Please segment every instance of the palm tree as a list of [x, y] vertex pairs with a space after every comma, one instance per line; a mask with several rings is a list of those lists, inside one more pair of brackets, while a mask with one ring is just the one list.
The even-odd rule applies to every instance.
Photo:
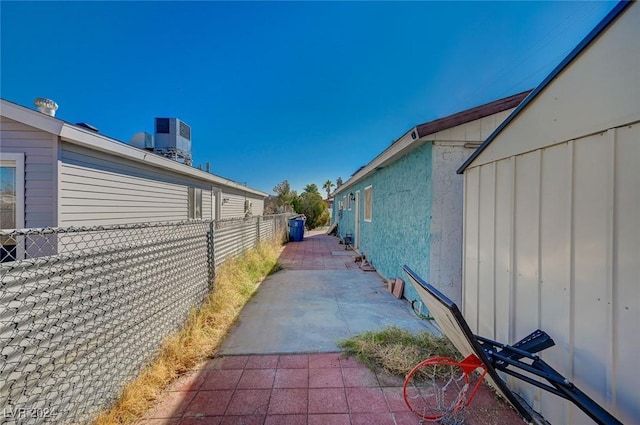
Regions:
[[327, 191], [327, 200], [330, 196], [331, 190], [331, 188], [336, 185], [329, 179], [324, 183], [323, 188], [323, 189]]

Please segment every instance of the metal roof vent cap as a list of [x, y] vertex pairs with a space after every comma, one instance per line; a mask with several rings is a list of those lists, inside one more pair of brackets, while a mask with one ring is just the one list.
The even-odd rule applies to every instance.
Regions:
[[54, 101], [50, 99], [44, 98], [36, 98], [34, 101], [34, 105], [36, 106], [38, 111], [47, 115], [54, 117], [56, 112], [58, 108], [58, 104]]

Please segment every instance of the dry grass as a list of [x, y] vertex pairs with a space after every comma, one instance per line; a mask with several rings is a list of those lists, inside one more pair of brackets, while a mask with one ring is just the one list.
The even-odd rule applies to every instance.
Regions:
[[445, 356], [460, 360], [461, 356], [452, 344], [444, 337], [435, 336], [427, 332], [413, 334], [405, 330], [395, 327], [390, 327], [378, 332], [367, 332], [339, 342], [339, 347], [344, 350], [346, 355], [355, 356], [358, 360], [374, 370], [381, 369], [398, 376], [406, 376], [415, 365], [428, 358], [438, 356]]
[[104, 412], [95, 420], [94, 425], [115, 425], [130, 424], [141, 418], [150, 408], [163, 390], [173, 381], [182, 374], [213, 355], [237, 317], [241, 309], [254, 293], [260, 281], [269, 274], [280, 269], [277, 259], [282, 248], [280, 243], [263, 243], [239, 258], [226, 260], [217, 271], [214, 290], [207, 296], [202, 306], [190, 312], [188, 319], [182, 329], [164, 341], [156, 358], [130, 383], [125, 387], [121, 395], [110, 410]]

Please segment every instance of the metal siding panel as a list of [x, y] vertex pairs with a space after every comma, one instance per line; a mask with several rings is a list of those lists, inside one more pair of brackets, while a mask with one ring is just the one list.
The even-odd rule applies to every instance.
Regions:
[[638, 356], [640, 352], [640, 286], [640, 227], [637, 222], [640, 215], [640, 172], [638, 172], [638, 163], [640, 159], [640, 124], [617, 129], [615, 160], [615, 224], [613, 308], [613, 330], [612, 341], [613, 359], [615, 403], [613, 412], [626, 424], [640, 425], [640, 370], [637, 366]]
[[[539, 203], [540, 181], [540, 152], [535, 152], [516, 157], [515, 180], [515, 197], [514, 272], [514, 283], [513, 336], [516, 340], [524, 337], [539, 327], [539, 317], [538, 310], [540, 305], [538, 276], [539, 268]], [[537, 391], [530, 385], [523, 385], [518, 383], [517, 388], [527, 400], [533, 400], [533, 409], [539, 408], [538, 404]]]
[[[610, 266], [607, 262], [611, 247], [607, 242], [609, 238], [609, 222], [612, 206], [607, 202], [611, 185], [610, 172], [612, 163], [608, 161], [610, 148], [606, 134], [602, 133], [581, 139], [574, 144], [574, 274], [575, 278], [574, 299], [574, 374], [573, 378], [578, 386], [600, 403], [604, 401], [604, 395], [609, 384], [607, 374], [609, 330], [608, 303], [609, 304], [607, 283]], [[568, 418], [573, 421], [580, 421], [586, 417], [575, 409], [574, 416]]]
[[82, 172], [73, 171], [71, 174], [69, 166], [63, 165], [61, 168], [61, 179], [64, 179], [65, 188], [70, 194], [77, 193], [82, 193], [82, 196], [93, 196], [108, 197], [110, 194], [117, 197], [122, 196], [130, 196], [140, 198], [140, 193], [150, 192], [154, 192], [154, 198], [160, 199], [165, 198], [171, 200], [177, 196], [181, 196], [186, 191], [184, 186], [169, 184], [157, 184], [139, 179], [132, 178], [126, 179], [121, 179], [118, 186], [113, 185], [114, 177], [99, 175], [106, 178], [95, 178], [95, 175], [88, 171]]
[[540, 152], [516, 156], [515, 195], [515, 249], [514, 253], [515, 263], [515, 304], [514, 308], [515, 326], [515, 338], [521, 338], [537, 328], [539, 324], [538, 310], [539, 302], [538, 262], [539, 222], [540, 161]]
[[54, 177], [57, 173], [57, 160], [54, 147], [55, 137], [51, 134], [3, 117], [0, 129], [0, 153], [24, 153], [25, 206], [24, 213], [25, 217], [24, 226], [29, 227], [44, 227], [57, 225], [55, 213], [56, 195]]
[[85, 225], [134, 223], [152, 221], [178, 221], [187, 219], [187, 186], [199, 187], [203, 189], [203, 218], [210, 217], [208, 192], [211, 188], [206, 183], [190, 178], [184, 178], [169, 171], [139, 164], [104, 153], [94, 151], [67, 143], [63, 143], [60, 183], [60, 210], [61, 224]]
[[50, 148], [51, 137], [50, 133], [35, 129], [26, 125], [19, 123], [18, 122], [15, 130], [8, 130], [3, 123], [2, 129], [3, 143], [4, 146], [4, 140], [16, 140], [20, 144], [33, 142], [37, 144], [39, 142], [47, 142]]
[[480, 172], [478, 167], [465, 171], [465, 272], [464, 297], [463, 314], [473, 332], [478, 332], [478, 255], [479, 247], [478, 233], [479, 219], [479, 202]]
[[252, 203], [252, 215], [257, 216], [262, 216], [264, 213], [264, 198], [255, 198], [251, 199]]
[[244, 195], [233, 194], [226, 192], [222, 194], [223, 198], [221, 212], [221, 219], [240, 218], [245, 216], [244, 209], [244, 203], [245, 199]]
[[210, 189], [202, 189], [202, 218], [206, 220], [212, 220], [212, 195]]
[[511, 312], [512, 296], [512, 237], [513, 205], [514, 201], [513, 194], [514, 177], [513, 172], [514, 158], [496, 162], [495, 224], [495, 305], [496, 340], [501, 341], [510, 341], [510, 325], [512, 321]]
[[[542, 154], [541, 221], [540, 261], [541, 265], [541, 315], [540, 319], [541, 327], [557, 341], [565, 341], [542, 353], [543, 359], [551, 364], [566, 376], [570, 376], [572, 351], [569, 343], [571, 332], [571, 269], [570, 264], [571, 246], [571, 173], [570, 150], [567, 143], [545, 149]], [[547, 420], [553, 423], [568, 423], [568, 411], [569, 403], [559, 397], [543, 391], [541, 403]]]
[[495, 217], [495, 163], [480, 167], [479, 215], [478, 289], [478, 334], [491, 338], [495, 338], [495, 274], [494, 265], [495, 235], [494, 223]]

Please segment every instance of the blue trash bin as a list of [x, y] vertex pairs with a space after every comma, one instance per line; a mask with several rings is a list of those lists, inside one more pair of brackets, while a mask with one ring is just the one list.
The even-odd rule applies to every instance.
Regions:
[[304, 218], [293, 218], [289, 220], [289, 240], [297, 242], [303, 241], [304, 233]]

